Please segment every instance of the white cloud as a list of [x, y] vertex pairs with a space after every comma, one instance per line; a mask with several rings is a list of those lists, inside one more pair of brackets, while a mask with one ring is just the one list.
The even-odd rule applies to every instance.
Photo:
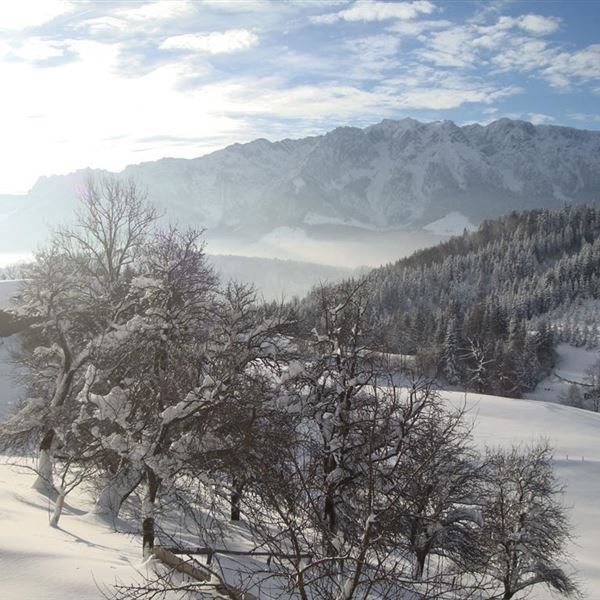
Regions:
[[425, 33], [442, 29], [449, 29], [452, 25], [451, 21], [437, 19], [439, 20], [427, 20], [405, 21], [397, 21], [389, 26], [389, 30], [407, 36], [419, 36]]
[[480, 20], [459, 24], [450, 23], [445, 27], [433, 25], [445, 21], [419, 21], [395, 24], [391, 27], [396, 31], [416, 34], [422, 45], [416, 52], [420, 59], [439, 67], [468, 68], [475, 68], [490, 62], [500, 69], [506, 71], [513, 70], [532, 71], [546, 68], [557, 53], [556, 46], [538, 38], [556, 31], [561, 21], [557, 17], [528, 14], [515, 17], [505, 15], [497, 17], [492, 24], [484, 24]]
[[[240, 0], [202, 0], [202, 5], [215, 11], [220, 11], [233, 14], [239, 13], [240, 7]], [[270, 12], [277, 8], [276, 3], [269, 2], [265, 2], [265, 0], [243, 0], [243, 8], [244, 12]], [[319, 0], [319, 3], [326, 4], [328, 0]], [[339, 4], [341, 0], [337, 0], [335, 3]]]
[[438, 32], [429, 37], [427, 45], [422, 49], [418, 51], [418, 55], [423, 59], [438, 66], [463, 67], [468, 66], [476, 60], [476, 54], [472, 46], [473, 34], [470, 30], [464, 27], [454, 27]]
[[534, 39], [521, 38], [512, 40], [512, 43], [504, 50], [492, 57], [492, 62], [498, 67], [503, 70], [515, 70], [530, 71], [546, 67], [552, 59], [552, 52], [545, 41]]
[[417, 88], [399, 95], [398, 101], [403, 108], [441, 110], [446, 110], [460, 107], [465, 104], [480, 103], [488, 104], [518, 93], [523, 90], [515, 86], [508, 86], [504, 88], [497, 89], [491, 86], [471, 88]]
[[144, 3], [135, 8], [126, 8], [115, 11], [116, 15], [127, 20], [139, 21], [168, 20], [179, 17], [184, 16], [193, 10], [193, 3], [189, 0], [154, 0], [156, 1]]
[[212, 54], [230, 53], [250, 48], [258, 43], [258, 38], [253, 32], [243, 29], [236, 29], [223, 32], [215, 32], [199, 34], [186, 34], [169, 37], [162, 42], [159, 48], [169, 50], [173, 49], [184, 50], [191, 50], [205, 52]]
[[547, 35], [556, 31], [560, 24], [560, 19], [556, 17], [548, 17], [534, 14], [522, 15], [516, 19], [516, 26], [529, 33], [537, 35]]
[[397, 36], [384, 34], [349, 40], [345, 45], [342, 58], [346, 59], [347, 63], [343, 71], [346, 77], [350, 79], [373, 80], [379, 80], [385, 72], [393, 69], [398, 66], [397, 56], [400, 44], [400, 40]]
[[27, 28], [41, 25], [61, 15], [69, 12], [74, 8], [74, 4], [66, 0], [18, 0], [0, 2], [0, 31], [4, 30], [17, 31]]
[[128, 26], [126, 19], [120, 19], [114, 16], [102, 16], [89, 19], [85, 19], [75, 25], [79, 29], [87, 29], [92, 33], [97, 33], [114, 30], [126, 30]]
[[396, 2], [386, 2], [375, 0], [358, 0], [349, 8], [337, 12], [313, 17], [312, 21], [316, 23], [330, 24], [340, 20], [349, 21], [361, 21], [365, 22], [376, 21], [382, 21], [392, 19], [408, 20], [413, 19], [422, 14], [431, 14], [436, 8], [434, 4], [426, 0], [420, 0]]
[[562, 51], [542, 40], [529, 38], [517, 38], [511, 40], [507, 48], [493, 57], [492, 62], [503, 71], [515, 70], [535, 73], [554, 87], [566, 88], [584, 82], [600, 81], [600, 44], [594, 44], [580, 50], [572, 52]]
[[0, 62], [0, 80], [11, 83], [3, 89], [3, 110], [0, 115], [3, 143], [0, 147], [0, 163], [3, 167], [2, 191], [27, 189], [38, 175], [67, 172], [85, 166], [120, 169], [127, 164], [169, 156], [194, 157], [236, 141], [248, 140], [265, 134], [260, 123], [276, 116], [280, 124], [291, 118], [296, 123], [284, 132], [289, 136], [310, 126], [329, 127], [331, 123], [373, 120], [396, 115], [399, 108], [447, 109], [469, 103], [489, 103], [515, 91], [475, 85], [460, 87], [460, 82], [423, 84], [427, 73], [417, 76], [408, 88], [406, 78], [369, 90], [346, 83], [325, 82], [291, 86], [284, 74], [277, 77], [241, 77], [219, 80], [184, 91], [179, 87], [182, 80], [195, 74], [194, 67], [184, 62], [160, 65], [151, 72], [129, 79], [114, 69], [122, 49], [118, 45], [70, 39], [67, 48], [81, 56], [79, 60], [48, 69], [38, 69], [29, 63]]
[[567, 116], [576, 121], [589, 122], [600, 123], [600, 114], [587, 113], [575, 112], [570, 112]]
[[134, 7], [119, 8], [106, 14], [79, 21], [75, 26], [79, 29], [87, 29], [92, 33], [98, 33], [112, 31], [142, 31], [146, 32], [159, 30], [164, 23], [190, 16], [194, 10], [193, 0], [156, 0], [149, 2], [143, 2]]
[[570, 85], [573, 80], [590, 81], [600, 81], [600, 44], [595, 44], [574, 52], [561, 52], [552, 57], [542, 74], [552, 85], [559, 87], [565, 87]]
[[557, 121], [553, 116], [541, 113], [529, 113], [528, 116], [530, 122], [535, 125], [551, 123]]
[[63, 56], [65, 52], [65, 45], [62, 43], [50, 41], [39, 38], [30, 38], [21, 43], [11, 45], [10, 54], [15, 57], [19, 58], [26, 61], [35, 62]]
[[320, 120], [330, 118], [343, 121], [394, 115], [399, 108], [444, 110], [472, 103], [490, 104], [503, 98], [519, 93], [521, 89], [515, 86], [500, 88], [465, 83], [461, 86], [454, 82], [447, 85], [422, 85], [418, 87], [407, 87], [405, 78], [387, 80], [385, 84], [370, 90], [365, 90], [355, 86], [334, 84], [324, 85], [302, 85], [291, 88], [282, 87], [283, 82], [275, 79], [249, 80], [243, 83], [219, 83], [202, 87], [202, 94], [215, 99], [226, 112], [235, 113], [239, 111], [264, 115], [276, 114], [280, 117]]

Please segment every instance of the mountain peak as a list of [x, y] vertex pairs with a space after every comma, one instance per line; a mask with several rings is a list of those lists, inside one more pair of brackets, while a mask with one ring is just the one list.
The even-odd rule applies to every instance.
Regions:
[[412, 127], [412, 128], [421, 126], [424, 124], [414, 119], [406, 117], [401, 119], [396, 120], [387, 118], [383, 120], [376, 124], [367, 127], [366, 130], [379, 129], [389, 129], [394, 130], [400, 128], [406, 129], [407, 128]]

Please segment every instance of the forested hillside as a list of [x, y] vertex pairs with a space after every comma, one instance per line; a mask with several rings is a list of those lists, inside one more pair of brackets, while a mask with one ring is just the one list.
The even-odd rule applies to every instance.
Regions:
[[[468, 233], [371, 272], [364, 281], [371, 295], [371, 319], [379, 328], [383, 349], [404, 354], [416, 354], [418, 364], [453, 384], [475, 390], [515, 396], [535, 386], [541, 375], [552, 368], [554, 357], [553, 347], [557, 339], [595, 344], [598, 336], [594, 314], [590, 312], [588, 299], [600, 298], [600, 209], [596, 206], [566, 206], [556, 211], [542, 210], [511, 214], [498, 220], [484, 222], [476, 232]], [[579, 325], [563, 319], [566, 308], [573, 309], [576, 304], [585, 321]], [[318, 303], [319, 291], [315, 291], [304, 304], [304, 309]]]

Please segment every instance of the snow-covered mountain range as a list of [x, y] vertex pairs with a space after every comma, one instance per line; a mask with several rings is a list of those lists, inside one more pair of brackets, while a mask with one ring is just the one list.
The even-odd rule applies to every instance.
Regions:
[[[339, 127], [324, 135], [295, 140], [270, 142], [262, 138], [246, 144], [236, 144], [197, 159], [165, 159], [127, 167], [118, 176], [132, 177], [149, 190], [149, 199], [165, 209], [168, 220], [194, 224], [214, 230], [256, 232], [259, 237], [276, 228], [299, 228], [305, 231], [343, 226], [371, 230], [426, 230], [442, 235], [450, 234], [447, 224], [470, 225], [515, 210], [537, 207], [554, 207], [567, 202], [590, 202], [600, 198], [600, 132], [501, 119], [486, 126], [476, 124], [459, 126], [450, 121], [426, 123], [407, 119], [385, 121], [365, 128]], [[13, 242], [37, 241], [44, 226], [71, 213], [76, 190], [90, 172], [84, 170], [65, 176], [41, 177], [26, 197], [0, 197], [0, 227], [3, 231], [3, 250], [21, 250]]]

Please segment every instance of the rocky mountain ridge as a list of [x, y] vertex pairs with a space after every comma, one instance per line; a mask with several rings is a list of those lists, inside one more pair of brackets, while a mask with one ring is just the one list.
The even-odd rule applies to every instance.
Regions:
[[[126, 167], [117, 177], [132, 177], [148, 190], [150, 200], [165, 209], [169, 221], [179, 221], [218, 230], [257, 232], [261, 235], [278, 227], [350, 226], [371, 229], [417, 230], [452, 213], [462, 215], [473, 224], [515, 210], [537, 207], [555, 207], [567, 203], [590, 202], [600, 198], [600, 132], [501, 119], [484, 126], [476, 124], [459, 126], [450, 121], [423, 123], [411, 119], [387, 120], [365, 128], [339, 127], [321, 136], [273, 142], [263, 139], [231, 146], [195, 159], [168, 158]], [[103, 173], [85, 169], [69, 175], [40, 178], [26, 197], [0, 201], [0, 225], [16, 229], [26, 216], [30, 235], [38, 238], [40, 227], [71, 212], [77, 187], [89, 176]]]

